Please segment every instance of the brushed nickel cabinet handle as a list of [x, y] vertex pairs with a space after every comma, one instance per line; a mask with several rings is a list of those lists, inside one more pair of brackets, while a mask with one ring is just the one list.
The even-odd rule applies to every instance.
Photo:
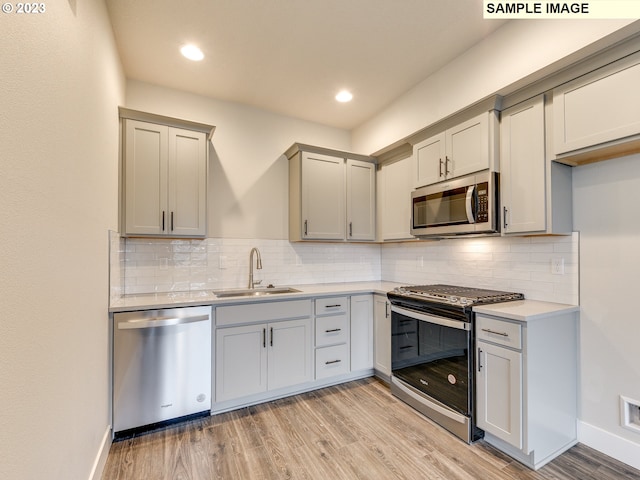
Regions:
[[171, 215], [171, 231], [174, 231], [174, 213], [172, 210]]
[[508, 333], [504, 332], [500, 332], [489, 329], [483, 328], [482, 331], [492, 334], [500, 335], [501, 336], [507, 337], [509, 336]]
[[329, 333], [338, 332], [342, 330], [341, 328], [336, 328], [332, 329], [329, 329], [325, 330], [325, 333]]
[[270, 328], [270, 346], [273, 347], [273, 328], [274, 327]]
[[165, 211], [162, 211], [162, 231], [166, 230], [165, 229]]
[[337, 360], [327, 361], [326, 360], [325, 365], [336, 364], [334, 363], [339, 363], [342, 361], [339, 359], [335, 359]]

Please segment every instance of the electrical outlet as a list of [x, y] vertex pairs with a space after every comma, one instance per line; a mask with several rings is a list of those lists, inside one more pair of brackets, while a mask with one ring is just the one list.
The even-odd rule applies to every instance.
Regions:
[[557, 275], [564, 275], [565, 273], [564, 258], [560, 257], [556, 258], [551, 259], [551, 270], [552, 274]]

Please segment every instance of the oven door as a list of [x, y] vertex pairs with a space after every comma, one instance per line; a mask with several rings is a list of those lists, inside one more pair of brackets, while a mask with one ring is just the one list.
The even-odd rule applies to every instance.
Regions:
[[471, 416], [472, 409], [471, 360], [471, 323], [427, 314], [392, 305], [392, 372], [393, 376], [451, 409], [465, 416]]

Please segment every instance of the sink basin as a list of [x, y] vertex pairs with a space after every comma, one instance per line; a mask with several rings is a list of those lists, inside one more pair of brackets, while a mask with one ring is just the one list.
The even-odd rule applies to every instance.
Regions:
[[262, 287], [264, 288], [246, 289], [230, 289], [213, 291], [211, 292], [219, 298], [234, 297], [257, 297], [289, 293], [293, 293], [300, 292], [300, 290], [288, 287]]

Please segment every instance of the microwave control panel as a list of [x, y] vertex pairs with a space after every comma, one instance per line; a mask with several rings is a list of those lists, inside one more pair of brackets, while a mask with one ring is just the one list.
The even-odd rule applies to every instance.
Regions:
[[487, 182], [477, 184], [477, 202], [476, 223], [483, 223], [489, 221], [489, 186]]

